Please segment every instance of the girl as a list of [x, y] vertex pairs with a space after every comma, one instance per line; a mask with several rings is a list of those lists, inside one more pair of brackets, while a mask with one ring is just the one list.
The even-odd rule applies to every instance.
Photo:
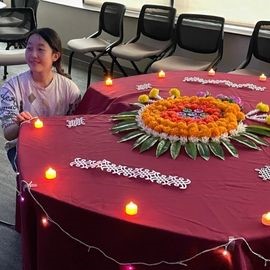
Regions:
[[62, 51], [61, 41], [57, 33], [53, 30], [49, 28], [41, 28], [33, 31], [28, 38], [26, 49], [25, 58], [30, 70], [20, 74], [12, 78], [3, 85], [0, 89], [0, 118], [5, 138], [7, 139], [6, 148], [8, 157], [15, 169], [15, 163], [14, 162], [16, 154], [16, 142], [19, 132], [20, 124], [37, 116], [67, 115], [71, 114], [80, 100], [80, 91], [76, 85], [64, 73], [61, 67], [61, 49]]

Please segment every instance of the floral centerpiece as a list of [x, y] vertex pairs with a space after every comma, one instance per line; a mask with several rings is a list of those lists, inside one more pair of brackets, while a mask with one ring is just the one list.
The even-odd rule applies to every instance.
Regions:
[[135, 103], [140, 107], [136, 110], [122, 113], [112, 116], [112, 120], [117, 122], [112, 128], [113, 133], [128, 132], [121, 138], [120, 142], [123, 142], [135, 139], [133, 148], [138, 148], [143, 152], [153, 147], [156, 147], [156, 157], [160, 156], [169, 150], [172, 158], [176, 159], [179, 155], [182, 147], [188, 156], [195, 160], [199, 154], [203, 159], [208, 160], [211, 154], [225, 160], [225, 149], [234, 157], [238, 157], [238, 152], [233, 143], [236, 142], [252, 149], [260, 150], [260, 146], [268, 146], [268, 142], [257, 135], [263, 135], [270, 136], [270, 128], [255, 125], [249, 126], [244, 124], [245, 116], [242, 110], [242, 106], [240, 98], [236, 97], [228, 97], [224, 95], [219, 95], [215, 97], [211, 96], [208, 92], [198, 93], [198, 96], [181, 96], [179, 89], [173, 88], [169, 91], [170, 96], [165, 99], [161, 99], [158, 88], [153, 88], [148, 95], [141, 95], [138, 99], [139, 103]]

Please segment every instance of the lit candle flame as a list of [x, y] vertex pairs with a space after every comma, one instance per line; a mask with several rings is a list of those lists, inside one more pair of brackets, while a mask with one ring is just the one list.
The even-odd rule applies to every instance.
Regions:
[[132, 202], [130, 202], [126, 205], [125, 210], [126, 214], [131, 215], [136, 215], [138, 211], [138, 207], [135, 203], [131, 201]]
[[165, 77], [165, 73], [162, 69], [160, 72], [159, 70], [158, 77], [160, 78], [164, 78]]
[[111, 78], [109, 77], [108, 77], [105, 82], [105, 83], [107, 86], [111, 86], [113, 83]]
[[49, 180], [55, 179], [56, 177], [56, 170], [52, 169], [54, 168], [50, 168], [46, 170], [45, 174], [45, 178]]
[[266, 81], [267, 78], [265, 74], [263, 73], [262, 73], [259, 78], [260, 81]]
[[36, 119], [36, 121], [34, 123], [35, 128], [37, 128], [38, 129], [43, 127], [43, 123], [40, 119]]
[[208, 72], [209, 77], [210, 76], [214, 76], [215, 75], [215, 71], [212, 67]]

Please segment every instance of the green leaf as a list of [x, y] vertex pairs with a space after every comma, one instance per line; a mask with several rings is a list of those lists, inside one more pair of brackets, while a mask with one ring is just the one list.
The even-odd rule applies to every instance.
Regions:
[[119, 113], [113, 116], [120, 116], [131, 115], [135, 115], [135, 117], [138, 113], [138, 110], [135, 110], [131, 111], [127, 111]]
[[169, 148], [171, 144], [172, 143], [168, 140], [163, 140], [165, 139], [161, 140], [157, 146], [156, 151], [156, 156], [158, 157], [165, 153]]
[[111, 117], [112, 121], [118, 121], [133, 120], [133, 122], [136, 118], [136, 116], [134, 115], [125, 115], [121, 116], [122, 115], [118, 116], [113, 116]]
[[245, 128], [255, 128], [268, 131], [270, 132], [270, 128], [262, 125], [249, 125]]
[[137, 147], [150, 137], [150, 135], [146, 134], [143, 135], [136, 140], [133, 146], [133, 149]]
[[134, 123], [138, 124], [137, 123], [136, 120], [132, 119], [133, 120], [125, 120], [120, 122], [113, 125], [112, 130], [117, 129], [119, 127], [121, 127], [127, 124]]
[[266, 146], [269, 146], [269, 143], [265, 140], [261, 138], [256, 135], [251, 133], [245, 132], [246, 133], [242, 133], [240, 134], [254, 141], [255, 143]]
[[140, 130], [135, 130], [137, 131], [133, 131], [129, 133], [122, 137], [120, 141], [118, 142], [124, 142], [135, 138], [141, 135], [146, 134]]
[[114, 133], [118, 133], [124, 131], [136, 129], [140, 129], [139, 128], [137, 124], [137, 122], [131, 121], [133, 122], [127, 121], [123, 121], [125, 122], [122, 122], [112, 127], [112, 132]]
[[231, 139], [236, 141], [250, 148], [257, 150], [261, 150], [260, 147], [257, 146], [254, 141], [252, 141], [242, 136], [234, 136], [230, 137]]
[[159, 139], [160, 138], [156, 137], [151, 136], [151, 137], [147, 139], [141, 144], [140, 148], [140, 152], [143, 152], [149, 149], [154, 146], [157, 141], [159, 141]]
[[130, 105], [137, 106], [141, 108], [145, 106], [145, 104], [140, 103], [136, 102], [138, 103], [130, 103]]
[[209, 148], [213, 154], [223, 160], [225, 159], [224, 156], [224, 152], [220, 144], [216, 142], [212, 142], [214, 141], [208, 143]]
[[227, 140], [225, 141], [226, 140], [222, 140], [221, 142], [224, 146], [229, 152], [231, 155], [238, 158], [239, 156], [238, 157], [238, 152], [231, 142]]
[[170, 151], [171, 157], [174, 159], [176, 159], [178, 156], [180, 152], [181, 146], [181, 145], [180, 141], [173, 141], [175, 142], [171, 142]]
[[260, 126], [247, 126], [246, 129], [247, 132], [250, 133], [259, 135], [264, 136], [270, 137], [270, 130], [263, 128]]
[[195, 160], [197, 156], [197, 151], [196, 144], [193, 142], [187, 142], [185, 145], [185, 150], [188, 156]]
[[197, 148], [200, 155], [203, 159], [208, 160], [209, 160], [210, 156], [210, 151], [208, 145], [205, 143], [198, 142], [197, 144]]

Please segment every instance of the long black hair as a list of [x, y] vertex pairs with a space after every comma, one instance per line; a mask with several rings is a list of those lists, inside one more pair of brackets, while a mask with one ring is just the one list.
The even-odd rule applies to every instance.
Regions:
[[64, 72], [63, 68], [62, 67], [62, 47], [61, 40], [59, 36], [55, 30], [45, 27], [47, 28], [39, 28], [34, 30], [29, 34], [28, 39], [34, 34], [36, 34], [42, 37], [49, 45], [53, 51], [55, 53], [59, 53], [60, 55], [58, 59], [54, 62], [53, 61], [53, 65], [55, 68], [57, 73], [58, 73], [69, 78], [70, 78], [70, 75]]

